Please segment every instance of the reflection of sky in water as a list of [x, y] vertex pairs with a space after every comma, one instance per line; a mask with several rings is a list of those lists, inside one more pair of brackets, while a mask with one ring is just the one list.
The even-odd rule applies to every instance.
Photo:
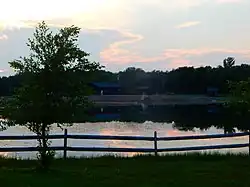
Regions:
[[[88, 134], [111, 135], [141, 136], [153, 136], [154, 131], [157, 131], [158, 136], [182, 136], [189, 135], [210, 134], [225, 133], [222, 129], [217, 129], [213, 127], [206, 131], [202, 131], [196, 128], [194, 131], [181, 131], [172, 128], [172, 124], [166, 123], [159, 123], [147, 122], [143, 123], [111, 122], [104, 123], [92, 123], [76, 124], [72, 127], [68, 127], [68, 134]], [[131, 141], [109, 140], [76, 140], [68, 139], [68, 145], [71, 146], [102, 147], [112, 147], [135, 148], [153, 148], [153, 142], [143, 141]], [[237, 137], [235, 138], [224, 138], [216, 139], [196, 140], [174, 141], [170, 141], [168, 142], [164, 141], [158, 142], [158, 148], [177, 147], [191, 146], [208, 145], [228, 144], [237, 143], [248, 143], [248, 137]], [[4, 146], [8, 147], [15, 146], [35, 146], [37, 145], [35, 140], [22, 140], [20, 141], [0, 141], [0, 146]], [[12, 127], [5, 131], [0, 132], [0, 135], [22, 135], [33, 134], [26, 129], [25, 127]], [[96, 156], [106, 154], [112, 154], [110, 153], [84, 152], [68, 152], [68, 156]], [[35, 157], [36, 153], [25, 152], [27, 153], [0, 153], [0, 155], [4, 156], [25, 157]], [[237, 149], [225, 149], [219, 151], [221, 152], [229, 151], [234, 152], [247, 152], [249, 148], [241, 148]], [[64, 132], [60, 129], [56, 127], [52, 129], [51, 134], [61, 134]], [[53, 140], [51, 145], [63, 146], [63, 140]], [[120, 155], [126, 155], [131, 156], [137, 153], [114, 153]], [[62, 156], [62, 152], [57, 152], [57, 156]]]

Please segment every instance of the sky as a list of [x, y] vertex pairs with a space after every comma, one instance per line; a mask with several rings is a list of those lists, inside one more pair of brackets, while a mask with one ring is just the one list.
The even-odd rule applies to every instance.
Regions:
[[223, 59], [229, 56], [235, 57], [237, 64], [246, 63], [250, 63], [250, 0], [39, 0], [35, 1], [31, 0], [1, 0], [0, 5], [0, 76], [4, 76], [9, 75], [13, 72], [8, 63], [10, 61], [29, 54], [29, 50], [26, 44], [28, 38], [31, 37], [37, 23], [44, 20], [49, 26], [57, 29], [68, 26], [74, 25], [82, 28], [80, 33], [79, 44], [82, 49], [91, 54], [90, 60], [96, 61], [105, 66], [107, 70], [115, 72], [124, 70], [128, 67], [134, 66], [149, 71], [156, 69], [165, 71], [177, 68], [183, 66], [217, 66], [222, 64]]

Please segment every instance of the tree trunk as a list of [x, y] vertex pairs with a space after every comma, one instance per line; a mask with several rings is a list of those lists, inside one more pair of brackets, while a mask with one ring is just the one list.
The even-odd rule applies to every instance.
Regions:
[[41, 147], [40, 156], [41, 156], [40, 160], [42, 169], [47, 169], [48, 167], [48, 162], [47, 147], [48, 149], [46, 134], [46, 124], [42, 124], [42, 134]]

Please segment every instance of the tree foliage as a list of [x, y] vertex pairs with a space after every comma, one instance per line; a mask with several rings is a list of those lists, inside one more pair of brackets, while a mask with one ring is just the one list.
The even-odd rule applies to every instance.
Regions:
[[[193, 67], [182, 67], [175, 69], [171, 71], [154, 71], [148, 72], [143, 70], [139, 68], [129, 67], [123, 71], [115, 73], [109, 71], [99, 70], [95, 71], [95, 76], [90, 80], [97, 82], [117, 82], [121, 85], [122, 89], [121, 94], [142, 94], [142, 92], [139, 88], [147, 88], [147, 94], [153, 94], [157, 93], [162, 94], [170, 93], [181, 94], [207, 94], [207, 87], [214, 87], [218, 88], [221, 94], [229, 94], [228, 81], [242, 81], [247, 80], [250, 74], [250, 65], [246, 64], [242, 64], [240, 65], [235, 65], [229, 68], [225, 68], [221, 66], [215, 67], [208, 66], [195, 68]], [[13, 92], [14, 88], [18, 87], [20, 83], [21, 76], [12, 76], [8, 77], [4, 77], [0, 78], [0, 96], [11, 96]], [[86, 76], [86, 72], [80, 71], [76, 73], [72, 73], [72, 76], [78, 77], [89, 77], [88, 75]], [[89, 79], [84, 81], [90, 81]]]
[[231, 98], [227, 104], [228, 107], [235, 111], [236, 114], [241, 118], [245, 117], [250, 115], [250, 78], [247, 79], [247, 80], [235, 82], [229, 81], [230, 92], [231, 94]]
[[233, 57], [227, 57], [227, 58], [223, 60], [223, 64], [224, 68], [230, 68], [234, 66], [235, 64], [235, 58]]
[[87, 58], [89, 54], [80, 49], [77, 43], [80, 31], [80, 28], [74, 26], [62, 28], [57, 33], [53, 33], [48, 27], [44, 21], [36, 27], [33, 38], [28, 39], [27, 45], [30, 49], [30, 54], [26, 57], [21, 57], [20, 59], [9, 62], [10, 66], [15, 70], [18, 76], [22, 76], [21, 86], [17, 90], [10, 101], [5, 108], [3, 114], [9, 125], [22, 125], [28, 127], [28, 129], [40, 136], [38, 141], [41, 148], [40, 155], [43, 168], [48, 165], [47, 159], [51, 152], [46, 150], [50, 142], [46, 138], [50, 131], [52, 124], [56, 124], [60, 126], [71, 123], [74, 116], [78, 111], [88, 107], [89, 103], [85, 96], [91, 92], [86, 85], [87, 77], [75, 76], [79, 71], [84, 72], [88, 75], [102, 67], [97, 62], [90, 62]]

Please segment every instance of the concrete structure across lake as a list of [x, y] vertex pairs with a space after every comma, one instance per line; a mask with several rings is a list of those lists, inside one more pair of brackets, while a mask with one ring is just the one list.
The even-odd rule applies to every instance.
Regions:
[[93, 96], [89, 96], [89, 99], [94, 102], [98, 105], [109, 105], [118, 106], [135, 105], [139, 105], [143, 104], [150, 105], [200, 105], [217, 104], [221, 104], [225, 102], [226, 101], [226, 97], [211, 97], [203, 95], [150, 95], [146, 96], [144, 95], [101, 95], [103, 96], [97, 95], [91, 95]]

